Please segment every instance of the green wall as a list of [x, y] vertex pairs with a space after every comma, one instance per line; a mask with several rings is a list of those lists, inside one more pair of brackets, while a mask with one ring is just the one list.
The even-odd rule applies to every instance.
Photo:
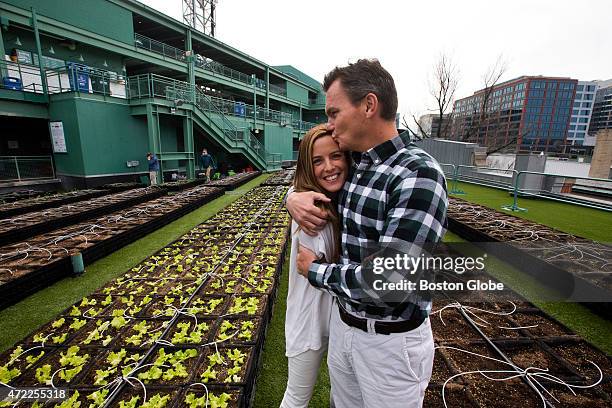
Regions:
[[[161, 149], [162, 152], [174, 152], [183, 151], [182, 140], [180, 144], [181, 148], [179, 150], [179, 138], [182, 139], [182, 116], [179, 121], [176, 117], [165, 115], [160, 115], [160, 127]], [[177, 169], [179, 166], [179, 160], [164, 160], [162, 164], [164, 171], [172, 169]]]
[[264, 130], [264, 143], [266, 150], [270, 153], [282, 153], [282, 160], [291, 160], [293, 147], [292, 144], [292, 127], [283, 127], [271, 125], [265, 125]]
[[57, 173], [62, 173], [70, 175], [81, 175], [85, 174], [83, 159], [83, 148], [81, 144], [81, 138], [79, 134], [79, 124], [77, 118], [76, 100], [73, 98], [65, 98], [54, 102], [49, 105], [49, 115], [50, 121], [62, 121], [63, 124], [67, 153], [54, 153], [54, 159]]
[[28, 10], [34, 7], [38, 15], [43, 15], [71, 25], [80, 28], [129, 44], [133, 44], [134, 37], [132, 15], [128, 10], [109, 2], [96, 0], [3, 0], [3, 2]]
[[[146, 123], [144, 118], [131, 116], [128, 104], [114, 103], [85, 99], [75, 99], [77, 108], [79, 128], [81, 133], [81, 142], [83, 146], [83, 156], [85, 164], [85, 175], [124, 173], [131, 173], [148, 170], [146, 159], [146, 155], [148, 143]], [[136, 167], [127, 167], [126, 162], [137, 160], [141, 163]]]
[[309, 103], [308, 94], [308, 90], [289, 81], [287, 81], [287, 97], [294, 100], [297, 100], [307, 105]]
[[[50, 120], [63, 120], [64, 130], [68, 153], [58, 153], [54, 154], [58, 172], [78, 176], [88, 176], [106, 174], [144, 172], [148, 170], [146, 162], [147, 136], [147, 130], [144, 118], [131, 116], [129, 108], [127, 104], [66, 97], [68, 98], [54, 98], [50, 105]], [[125, 162], [135, 160], [141, 161], [139, 166], [128, 168]]]

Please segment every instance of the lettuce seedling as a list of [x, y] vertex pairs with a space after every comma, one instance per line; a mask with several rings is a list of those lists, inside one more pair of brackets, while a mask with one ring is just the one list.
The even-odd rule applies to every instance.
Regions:
[[136, 406], [139, 400], [140, 400], [140, 396], [134, 396], [128, 401], [120, 401], [119, 404], [119, 408], [136, 408]]
[[72, 396], [69, 398], [63, 401], [62, 403], [55, 405], [55, 408], [76, 408], [80, 407], [80, 403], [81, 402], [77, 401], [80, 395], [78, 391], [75, 390]]
[[92, 402], [89, 406], [89, 408], [94, 408], [101, 407], [105, 401], [108, 394], [111, 390], [107, 388], [103, 388], [88, 395], [87, 399], [92, 401]]
[[161, 396], [161, 394], [155, 394], [154, 396], [150, 398], [139, 407], [142, 408], [164, 408], [168, 402], [170, 398], [170, 395], [167, 395]]

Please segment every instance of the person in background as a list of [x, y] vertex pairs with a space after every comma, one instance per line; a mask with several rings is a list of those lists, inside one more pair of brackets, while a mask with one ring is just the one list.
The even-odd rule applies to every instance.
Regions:
[[295, 192], [313, 191], [321, 194], [330, 199], [328, 203], [318, 202], [319, 208], [329, 214], [330, 218], [322, 230], [313, 237], [304, 233], [295, 221], [292, 221], [292, 239], [289, 269], [289, 284], [285, 325], [286, 351], [289, 372], [286, 390], [280, 408], [308, 407], [323, 357], [328, 345], [330, 319], [332, 307], [332, 296], [325, 291], [316, 289], [297, 272], [297, 257], [300, 246], [307, 248], [327, 262], [337, 262], [340, 254], [340, 218], [337, 212], [337, 196], [349, 174], [350, 158], [348, 152], [342, 152], [323, 123], [309, 130], [301, 143], [293, 188]]
[[149, 169], [150, 185], [156, 185], [158, 184], [157, 177], [157, 173], [159, 170], [159, 162], [155, 154], [148, 151], [147, 156], [148, 165]]
[[201, 167], [206, 173], [206, 182], [210, 181], [210, 174], [213, 167], [213, 159], [211, 155], [208, 152], [206, 148], [204, 148], [200, 157], [200, 163]]

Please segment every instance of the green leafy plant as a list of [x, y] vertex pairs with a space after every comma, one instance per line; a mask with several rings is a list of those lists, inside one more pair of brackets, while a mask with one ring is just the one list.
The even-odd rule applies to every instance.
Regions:
[[200, 323], [194, 327], [194, 328], [190, 333], [191, 322], [180, 322], [176, 325], [179, 331], [175, 332], [172, 338], [172, 343], [177, 344], [196, 344], [201, 343], [205, 335], [210, 329], [208, 323]]
[[[183, 363], [188, 360], [197, 356], [197, 352], [195, 349], [179, 350], [173, 353], [166, 353], [164, 348], [161, 348], [158, 352], [157, 357], [152, 366], [148, 370], [138, 374], [138, 378], [148, 383], [152, 380], [157, 380], [161, 378], [166, 381], [170, 381], [176, 377], [183, 378], [188, 377], [187, 369]], [[163, 366], [165, 370], [161, 370]]]
[[240, 297], [236, 297], [233, 304], [230, 308], [228, 312], [230, 314], [237, 314], [246, 313], [250, 315], [255, 315], [259, 306], [260, 299], [256, 297], [250, 297], [246, 298]]
[[36, 379], [37, 379], [40, 384], [51, 385], [51, 365], [47, 364], [37, 368], [35, 374]]
[[193, 393], [188, 393], [185, 398], [185, 402], [189, 408], [202, 408], [206, 407], [213, 408], [227, 408], [231, 399], [231, 395], [226, 393], [218, 395], [211, 393], [208, 394], [208, 406], [207, 403], [207, 398], [206, 394], [199, 398]]
[[142, 408], [164, 408], [167, 404], [170, 399], [170, 395], [168, 394], [162, 396], [161, 394], [156, 394], [150, 398], [139, 407]]
[[82, 371], [84, 364], [89, 360], [89, 354], [78, 355], [80, 348], [77, 346], [72, 346], [65, 352], [67, 353], [60, 352], [60, 357], [59, 361], [63, 369], [59, 371], [59, 377], [64, 380], [69, 383], [78, 373]]
[[7, 363], [6, 365], [0, 366], [0, 382], [6, 384], [21, 374], [21, 371], [17, 368], [9, 368]]
[[103, 405], [110, 391], [110, 389], [106, 388], [102, 388], [92, 393], [87, 396], [87, 399], [92, 401], [88, 408], [95, 408], [99, 407]]
[[63, 401], [59, 404], [54, 407], [57, 408], [78, 408], [81, 406], [81, 402], [78, 399], [80, 395], [78, 391], [75, 390], [71, 397]]
[[136, 406], [139, 400], [140, 400], [140, 396], [134, 396], [128, 401], [120, 401], [119, 403], [119, 407], [122, 408], [136, 408]]

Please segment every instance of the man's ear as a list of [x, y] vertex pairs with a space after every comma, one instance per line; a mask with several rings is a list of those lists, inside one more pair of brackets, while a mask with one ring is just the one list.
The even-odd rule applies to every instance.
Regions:
[[370, 118], [375, 116], [378, 110], [379, 106], [379, 102], [377, 96], [373, 93], [368, 93], [364, 99], [366, 117]]

